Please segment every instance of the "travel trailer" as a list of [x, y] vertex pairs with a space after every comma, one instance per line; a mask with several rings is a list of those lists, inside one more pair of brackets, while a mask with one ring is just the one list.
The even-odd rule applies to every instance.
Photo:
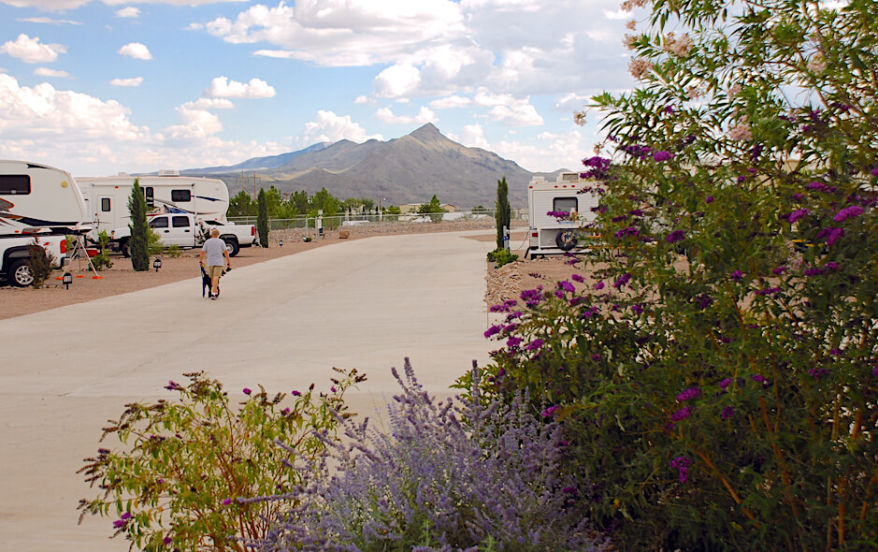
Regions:
[[599, 198], [597, 194], [586, 191], [590, 181], [581, 178], [579, 173], [561, 173], [555, 182], [549, 182], [543, 177], [534, 177], [528, 187], [529, 237], [529, 245], [524, 257], [531, 255], [563, 254], [582, 246], [578, 229], [583, 225], [594, 220], [595, 214], [592, 209], [598, 206]]
[[88, 231], [90, 216], [82, 195], [76, 181], [65, 171], [45, 165], [22, 161], [0, 160], [0, 236], [43, 233], [68, 234], [80, 234]]
[[229, 196], [228, 189], [223, 181], [215, 179], [181, 176], [175, 171], [161, 171], [158, 176], [132, 176], [125, 174], [109, 177], [82, 177], [77, 180], [85, 198], [93, 223], [93, 230], [89, 236], [93, 241], [97, 241], [97, 234], [102, 230], [109, 232], [117, 228], [127, 226], [130, 222], [128, 203], [135, 179], [138, 180], [145, 196], [148, 211], [157, 212], [180, 212], [193, 215], [198, 221], [215, 221], [224, 223], [229, 205]]

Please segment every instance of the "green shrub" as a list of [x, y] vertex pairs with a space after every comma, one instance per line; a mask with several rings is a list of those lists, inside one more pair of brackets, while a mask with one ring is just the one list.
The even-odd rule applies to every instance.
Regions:
[[96, 498], [80, 500], [81, 518], [89, 513], [102, 516], [115, 516], [113, 536], [124, 535], [136, 548], [148, 551], [246, 550], [243, 543], [264, 537], [269, 528], [269, 520], [282, 503], [245, 500], [263, 496], [289, 493], [302, 483], [302, 473], [294, 467], [316, 457], [325, 446], [315, 432], [332, 437], [340, 420], [348, 416], [343, 400], [345, 391], [366, 378], [353, 371], [342, 373], [339, 378], [334, 380], [329, 393], [315, 393], [313, 384], [306, 392], [293, 391], [290, 401], [283, 392], [270, 397], [260, 385], [259, 392], [244, 388], [245, 400], [235, 409], [221, 383], [207, 378], [203, 372], [185, 374], [191, 381], [186, 387], [171, 381], [165, 388], [178, 396], [175, 400], [128, 404], [120, 418], [105, 429], [101, 440], [112, 435], [120, 441], [118, 450], [103, 448], [80, 469], [90, 486], [97, 484], [102, 491]]
[[164, 253], [171, 258], [178, 258], [182, 255], [182, 251], [178, 245], [174, 244], [168, 246]]
[[105, 268], [112, 268], [113, 263], [108, 254], [109, 235], [106, 230], [101, 230], [99, 233], [99, 253], [91, 259], [93, 267], [99, 272]]
[[[862, 67], [875, 65], [875, 3], [855, 1], [838, 10], [781, 0], [772, 0], [723, 12], [720, 4], [693, 2], [651, 4], [652, 31], [634, 36], [632, 71], [645, 84], [629, 94], [596, 96], [594, 106], [606, 111], [604, 155], [584, 160], [586, 173], [602, 196], [595, 230], [606, 244], [583, 268], [601, 281], [595, 289], [576, 273], [553, 289], [528, 290], [521, 297], [527, 308], [504, 304], [508, 319], [485, 333], [504, 344], [494, 355], [486, 392], [509, 396], [526, 388], [544, 417], [563, 422], [576, 457], [569, 469], [592, 481], [595, 497], [592, 518], [612, 535], [619, 550], [871, 550], [878, 544], [878, 439], [878, 277], [876, 194], [878, 187], [878, 127], [873, 114], [878, 98]], [[675, 34], [664, 32], [667, 21], [675, 21]]]
[[147, 207], [144, 192], [139, 183], [139, 179], [135, 179], [131, 194], [129, 198], [128, 205], [131, 221], [129, 225], [130, 235], [128, 242], [128, 250], [130, 254], [133, 271], [144, 271], [149, 270], [150, 245], [155, 243], [152, 238], [155, 234], [147, 225], [146, 214]]
[[515, 261], [518, 259], [518, 255], [511, 253], [508, 249], [500, 248], [487, 253], [487, 261], [496, 263], [496, 268], [498, 268]]
[[51, 275], [54, 256], [49, 252], [39, 245], [39, 240], [35, 238], [33, 243], [29, 244], [28, 249], [29, 255], [27, 264], [33, 277], [32, 286], [37, 289], [41, 288]]

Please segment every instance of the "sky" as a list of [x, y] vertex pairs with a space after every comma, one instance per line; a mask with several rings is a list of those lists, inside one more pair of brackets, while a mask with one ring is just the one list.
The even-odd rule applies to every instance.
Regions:
[[589, 112], [585, 125], [576, 125], [573, 115], [601, 91], [621, 92], [636, 85], [628, 72], [629, 52], [622, 43], [628, 20], [644, 20], [645, 14], [623, 12], [617, 0], [93, 0], [0, 0], [0, 159], [18, 159], [55, 166], [80, 177], [234, 164], [255, 157], [296, 151], [319, 142], [385, 140], [402, 137], [429, 121], [455, 142], [492, 151], [530, 171], [577, 170], [600, 138], [599, 113]]

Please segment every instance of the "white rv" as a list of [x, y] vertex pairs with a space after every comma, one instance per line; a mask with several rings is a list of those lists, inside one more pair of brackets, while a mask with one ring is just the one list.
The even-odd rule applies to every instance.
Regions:
[[79, 234], [88, 231], [88, 223], [91, 219], [82, 195], [76, 181], [65, 171], [44, 165], [22, 161], [0, 160], [0, 235], [14, 235], [44, 233]]
[[599, 195], [585, 190], [591, 182], [580, 177], [580, 173], [561, 173], [555, 182], [546, 181], [544, 177], [534, 177], [528, 187], [529, 233], [529, 246], [525, 256], [530, 256], [565, 253], [582, 246], [578, 229], [583, 225], [595, 219], [595, 213], [591, 210], [599, 205]]
[[148, 211], [157, 212], [181, 212], [193, 215], [199, 221], [216, 221], [224, 224], [229, 204], [229, 195], [227, 186], [221, 180], [198, 177], [179, 176], [176, 171], [161, 171], [158, 176], [141, 176], [137, 177], [124, 174], [110, 177], [83, 177], [77, 179], [84, 195], [94, 228], [89, 238], [97, 241], [97, 234], [102, 230], [109, 232], [114, 229], [126, 226], [130, 223], [128, 203], [135, 179], [138, 180], [145, 196]]

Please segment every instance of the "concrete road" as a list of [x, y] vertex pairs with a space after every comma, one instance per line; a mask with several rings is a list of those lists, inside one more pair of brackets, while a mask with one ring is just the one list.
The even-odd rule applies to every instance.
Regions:
[[80, 498], [94, 495], [75, 473], [84, 457], [95, 454], [103, 421], [118, 417], [126, 402], [170, 396], [162, 388], [169, 379], [185, 381], [181, 373], [203, 369], [233, 392], [262, 383], [271, 392], [307, 387], [312, 382], [326, 389], [332, 366], [358, 369], [369, 377], [349, 401], [359, 413], [372, 414], [397, 390], [389, 368], [402, 365], [404, 357], [409, 356], [422, 383], [432, 391], [442, 392], [477, 359], [483, 364], [492, 345], [481, 336], [486, 324], [484, 295], [485, 255], [493, 243], [470, 240], [458, 233], [378, 237], [336, 244], [234, 270], [221, 280], [222, 296], [217, 302], [202, 299], [199, 278], [147, 290], [0, 321], [0, 552], [127, 551], [126, 540], [108, 540], [112, 519], [90, 517], [77, 527], [75, 507]]

